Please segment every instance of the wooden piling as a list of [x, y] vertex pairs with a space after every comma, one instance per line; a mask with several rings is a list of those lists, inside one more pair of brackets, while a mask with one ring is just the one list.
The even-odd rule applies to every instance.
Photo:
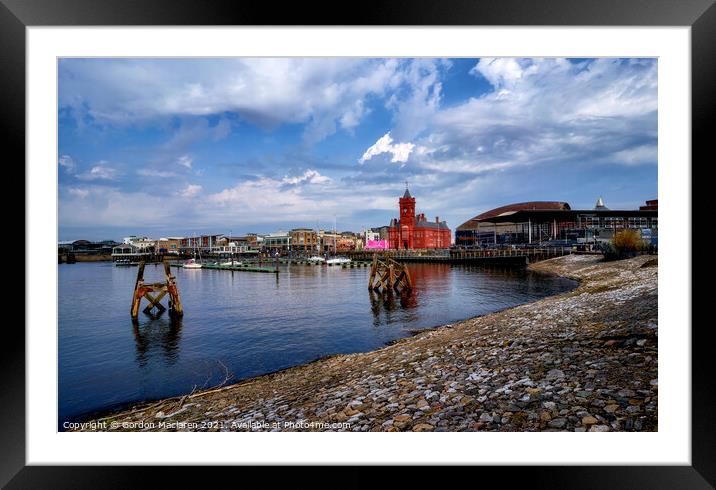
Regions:
[[411, 290], [413, 287], [412, 280], [406, 265], [402, 264], [387, 256], [379, 260], [377, 253], [374, 254], [368, 284], [368, 289], [376, 291], [389, 291], [393, 290], [397, 292]]
[[166, 282], [145, 284], [144, 277], [145, 261], [139, 262], [137, 277], [134, 290], [131, 309], [130, 313], [133, 320], [137, 320], [142, 298], [146, 298], [149, 303], [143, 311], [149, 314], [155, 307], [160, 313], [168, 309], [159, 302], [168, 294], [169, 296], [169, 314], [177, 318], [183, 316], [183, 309], [176, 283], [175, 277], [171, 273], [169, 262], [165, 260], [163, 262]]

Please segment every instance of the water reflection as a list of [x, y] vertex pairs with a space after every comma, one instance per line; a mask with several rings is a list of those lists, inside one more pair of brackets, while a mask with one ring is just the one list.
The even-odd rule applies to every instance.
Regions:
[[415, 290], [402, 290], [396, 293], [392, 290], [382, 291], [376, 291], [369, 289], [368, 291], [372, 313], [374, 318], [373, 324], [377, 327], [382, 325], [389, 324], [393, 312], [400, 310], [408, 310], [418, 307], [417, 294]]
[[181, 340], [182, 320], [172, 315], [168, 315], [163, 319], [161, 312], [157, 314], [146, 313], [150, 320], [145, 323], [140, 325], [139, 321], [132, 321], [134, 336], [136, 347], [136, 356], [137, 362], [140, 367], [146, 367], [151, 360], [153, 360], [155, 351], [161, 351], [168, 365], [169, 364], [175, 364], [178, 358], [178, 348]]

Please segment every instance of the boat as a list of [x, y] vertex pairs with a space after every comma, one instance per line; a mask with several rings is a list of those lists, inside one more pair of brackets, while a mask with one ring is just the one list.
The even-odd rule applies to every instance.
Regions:
[[313, 256], [308, 259], [309, 262], [324, 262], [327, 260], [323, 257], [319, 256]]
[[347, 264], [351, 262], [351, 259], [344, 257], [332, 257], [334, 258], [327, 259], [326, 262], [327, 265], [340, 265]]
[[219, 263], [220, 266], [241, 266], [242, 264], [242, 262], [238, 261], [227, 261]]
[[115, 266], [136, 266], [139, 264], [136, 262], [132, 262], [130, 259], [126, 258], [124, 259], [117, 259], [115, 262]]
[[[194, 235], [192, 240], [194, 245], [194, 258], [192, 258], [183, 263], [183, 268], [188, 269], [202, 269], [202, 263], [196, 260], [198, 249], [196, 242], [196, 235]], [[200, 253], [199, 256], [200, 258]]]
[[188, 260], [183, 264], [183, 268], [188, 269], [198, 269], [202, 268], [202, 264], [194, 259], [193, 258]]

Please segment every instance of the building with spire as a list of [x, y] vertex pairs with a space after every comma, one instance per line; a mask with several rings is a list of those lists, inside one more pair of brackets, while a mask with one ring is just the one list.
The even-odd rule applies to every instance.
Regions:
[[610, 209], [605, 206], [605, 205], [603, 200], [601, 196], [600, 196], [596, 202], [594, 209], [596, 211], [606, 211]]
[[411, 195], [406, 181], [406, 188], [404, 194], [399, 200], [399, 212], [400, 218], [394, 218], [389, 225], [388, 231], [389, 247], [393, 249], [440, 249], [449, 248], [451, 244], [451, 231], [445, 221], [440, 221], [438, 216], [434, 221], [428, 221], [423, 213], [416, 214], [416, 199]]

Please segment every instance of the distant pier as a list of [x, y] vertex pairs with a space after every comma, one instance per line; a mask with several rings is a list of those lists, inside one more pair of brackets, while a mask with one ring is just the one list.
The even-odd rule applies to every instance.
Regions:
[[509, 265], [522, 266], [539, 261], [574, 253], [571, 247], [545, 247], [543, 248], [507, 248], [464, 250], [457, 249], [443, 250], [403, 250], [363, 251], [350, 252], [345, 254], [354, 260], [372, 260], [373, 255], [377, 253], [379, 257], [388, 257], [399, 262], [444, 263], [453, 264], [462, 263], [492, 265]]
[[202, 269], [220, 270], [237, 271], [251, 272], [268, 273], [279, 273], [278, 268], [258, 267], [254, 267], [250, 265], [237, 264], [235, 265], [207, 264], [202, 264]]

